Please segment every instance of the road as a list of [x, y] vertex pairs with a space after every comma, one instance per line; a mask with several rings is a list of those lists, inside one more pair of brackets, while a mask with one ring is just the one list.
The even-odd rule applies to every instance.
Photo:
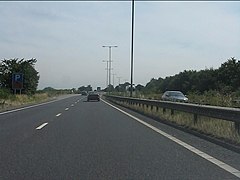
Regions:
[[99, 102], [86, 102], [86, 96], [70, 96], [70, 97], [38, 106], [5, 113], [0, 113], [0, 180], [8, 179], [27, 180], [42, 179], [46, 180], [77, 179], [159, 179], [170, 179], [188, 180], [199, 179], [203, 180], [212, 179], [238, 179], [240, 176], [240, 154], [228, 150], [194, 136], [165, 125], [126, 109], [114, 107], [103, 100]]

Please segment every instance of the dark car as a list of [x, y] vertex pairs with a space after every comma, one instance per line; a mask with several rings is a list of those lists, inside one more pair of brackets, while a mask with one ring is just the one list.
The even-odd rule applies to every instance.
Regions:
[[87, 92], [85, 91], [83, 91], [82, 90], [81, 95], [86, 96], [87, 96]]
[[188, 102], [188, 98], [180, 91], [166, 91], [162, 96], [162, 100], [172, 101], [183, 102]]
[[95, 93], [89, 93], [87, 97], [87, 101], [100, 101], [100, 98], [99, 94]]

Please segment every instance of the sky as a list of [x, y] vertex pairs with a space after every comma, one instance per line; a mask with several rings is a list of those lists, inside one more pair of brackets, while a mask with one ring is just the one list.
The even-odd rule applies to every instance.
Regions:
[[[0, 1], [0, 59], [23, 58], [27, 59], [36, 58], [37, 62], [35, 66], [40, 76], [38, 88], [52, 87], [57, 89], [74, 88], [90, 85], [94, 88], [99, 87], [105, 88], [107, 79], [106, 62], [101, 61], [109, 59], [109, 49], [101, 46], [108, 45], [117, 45], [118, 47], [112, 49], [112, 73], [116, 74], [114, 80], [114, 85], [130, 80], [131, 20], [131, 1], [52, 1], [38, 2], [34, 1], [6, 2]], [[231, 57], [240, 58], [240, 2], [236, 1], [191, 2], [143, 1], [135, 1], [134, 50], [134, 70], [133, 83], [145, 85], [153, 78], [172, 76], [184, 70], [200, 70], [208, 68], [217, 68]]]

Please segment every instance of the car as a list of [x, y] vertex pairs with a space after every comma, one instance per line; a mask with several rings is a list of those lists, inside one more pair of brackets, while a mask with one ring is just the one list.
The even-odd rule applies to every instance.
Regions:
[[82, 90], [81, 95], [86, 96], [87, 96], [87, 92], [85, 91], [83, 91]]
[[180, 91], [166, 91], [162, 96], [162, 100], [170, 101], [179, 102], [188, 102], [188, 98]]
[[91, 101], [95, 100], [96, 101], [100, 101], [100, 97], [99, 94], [95, 93], [89, 93], [87, 97], [87, 101]]

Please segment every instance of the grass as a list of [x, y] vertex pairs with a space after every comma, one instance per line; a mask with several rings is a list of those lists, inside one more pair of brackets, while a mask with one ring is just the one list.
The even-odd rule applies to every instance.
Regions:
[[2, 99], [2, 103], [0, 107], [0, 110], [3, 110], [9, 108], [18, 107], [24, 105], [33, 104], [37, 103], [44, 102], [50, 99], [49, 95], [46, 93], [39, 93], [41, 94], [27, 95], [9, 95], [8, 98]]
[[191, 103], [203, 104], [208, 105], [220, 106], [229, 107], [240, 107], [239, 104], [235, 103], [234, 100], [239, 99], [239, 96], [236, 96], [234, 93], [230, 94], [220, 94], [219, 92], [215, 91], [209, 91], [202, 94], [190, 93], [188, 96], [190, 104]]
[[26, 105], [35, 104], [48, 101], [49, 100], [57, 97], [58, 96], [66, 94], [70, 94], [72, 92], [69, 90], [55, 90], [47, 91], [39, 90], [33, 95], [29, 95], [23, 94], [19, 95], [13, 95], [11, 91], [7, 89], [2, 88], [2, 90], [0, 87], [0, 111], [6, 110], [7, 109], [11, 109], [16, 107], [20, 107]]
[[197, 131], [204, 134], [228, 141], [229, 142], [240, 145], [240, 135], [235, 128], [234, 123], [234, 122], [224, 120], [220, 119], [211, 118], [202, 116], [198, 116], [197, 120], [195, 123], [193, 114], [182, 112], [176, 111], [175, 110], [173, 115], [171, 115], [171, 111], [167, 109], [166, 110], [164, 114], [162, 108], [157, 109], [156, 107], [151, 108], [149, 105], [149, 107], [136, 105], [132, 105], [125, 103], [127, 102], [122, 103], [114, 101], [118, 104], [138, 111], [147, 115], [168, 121], [192, 130]]
[[[221, 93], [217, 91], [211, 90], [212, 91], [207, 91], [202, 94], [196, 93], [197, 92], [188, 93], [187, 96], [189, 100], [189, 103], [200, 104], [205, 105], [209, 105], [225, 107], [233, 107], [240, 108], [240, 101], [238, 102], [234, 101], [236, 100], [240, 100], [240, 92], [234, 92], [226, 94], [221, 94]], [[161, 100], [162, 93], [146, 93], [138, 92], [138, 91], [133, 93], [133, 97], [138, 98], [144, 99], [148, 99]], [[114, 92], [113, 95], [117, 95], [129, 97], [130, 95], [129, 93], [123, 92]]]

